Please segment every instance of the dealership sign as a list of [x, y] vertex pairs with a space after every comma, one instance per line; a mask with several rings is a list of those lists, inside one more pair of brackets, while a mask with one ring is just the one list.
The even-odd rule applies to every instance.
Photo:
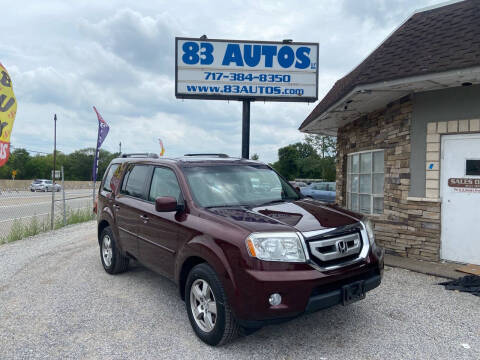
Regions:
[[273, 101], [296, 101], [313, 102], [318, 99], [318, 43], [269, 42], [253, 41], [220, 40], [184, 38], [176, 38], [176, 50], [175, 93], [177, 98], [232, 99], [243, 99]]

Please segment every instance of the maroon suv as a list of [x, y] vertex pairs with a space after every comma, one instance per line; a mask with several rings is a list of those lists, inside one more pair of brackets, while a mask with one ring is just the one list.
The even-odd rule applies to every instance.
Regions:
[[376, 245], [370, 224], [359, 215], [335, 206], [304, 198], [284, 179], [270, 167], [260, 162], [228, 157], [221, 154], [191, 154], [177, 159], [164, 159], [127, 155], [112, 161], [101, 184], [98, 200], [98, 236], [101, 258], [105, 270], [111, 274], [123, 272], [128, 268], [129, 260], [133, 259], [176, 282], [184, 300], [191, 324], [197, 336], [209, 345], [220, 345], [232, 339], [238, 332], [249, 333], [263, 325], [275, 323], [338, 304], [345, 305], [365, 297], [365, 293], [380, 285], [383, 272], [383, 250]]

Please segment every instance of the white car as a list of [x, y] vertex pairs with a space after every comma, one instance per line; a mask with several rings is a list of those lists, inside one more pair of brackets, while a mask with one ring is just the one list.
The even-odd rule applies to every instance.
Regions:
[[54, 189], [58, 193], [61, 189], [61, 185], [57, 184], [56, 182], [54, 186], [52, 180], [44, 179], [36, 179], [31, 183], [30, 187], [30, 191], [35, 192], [39, 191], [44, 192], [51, 191]]

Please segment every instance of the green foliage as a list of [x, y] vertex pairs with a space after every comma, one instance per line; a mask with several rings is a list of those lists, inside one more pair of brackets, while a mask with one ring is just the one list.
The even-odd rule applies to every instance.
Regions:
[[321, 158], [330, 157], [336, 157], [336, 138], [331, 136], [308, 134], [305, 137], [305, 142], [313, 147]]
[[326, 181], [335, 181], [336, 176], [335, 161], [335, 153], [333, 149], [335, 148], [335, 139], [320, 139], [318, 135], [307, 135], [305, 142], [301, 142], [289, 145], [279, 149], [278, 154], [279, 160], [272, 165], [277, 171], [289, 180], [293, 180], [297, 178], [308, 178], [323, 179]]
[[259, 155], [256, 153], [255, 153], [251, 156], [251, 160], [259, 160]]
[[8, 235], [2, 239], [0, 239], [0, 243], [7, 243], [22, 239], [28, 237], [36, 235], [42, 232], [48, 231], [50, 228], [50, 218], [48, 217], [40, 220], [34, 215], [29, 222], [25, 222], [19, 219], [14, 220], [12, 226]]
[[[12, 170], [17, 170], [16, 179], [28, 179], [43, 178], [50, 179], [53, 168], [53, 154], [31, 156], [26, 149], [16, 148], [12, 152], [8, 161], [3, 167], [0, 167], [0, 179], [12, 179]], [[65, 180], [88, 181], [92, 179], [92, 171], [95, 148], [86, 148], [74, 152], [70, 154], [64, 154], [58, 151], [56, 154], [56, 169], [60, 169], [62, 165], [64, 166]], [[101, 148], [99, 156], [99, 163], [97, 179], [101, 179], [110, 161], [119, 155], [119, 153], [111, 153]]]

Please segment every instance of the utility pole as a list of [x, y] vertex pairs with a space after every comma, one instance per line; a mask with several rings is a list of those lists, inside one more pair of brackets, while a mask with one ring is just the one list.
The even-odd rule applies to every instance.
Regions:
[[56, 158], [56, 127], [57, 117], [55, 113], [54, 115], [54, 141], [53, 162], [52, 183], [52, 190], [51, 188], [52, 194], [51, 215], [51, 230], [55, 229], [54, 228], [54, 212], [55, 192], [55, 178]]
[[122, 144], [123, 143], [119, 142], [119, 152], [121, 155], [121, 150]]

